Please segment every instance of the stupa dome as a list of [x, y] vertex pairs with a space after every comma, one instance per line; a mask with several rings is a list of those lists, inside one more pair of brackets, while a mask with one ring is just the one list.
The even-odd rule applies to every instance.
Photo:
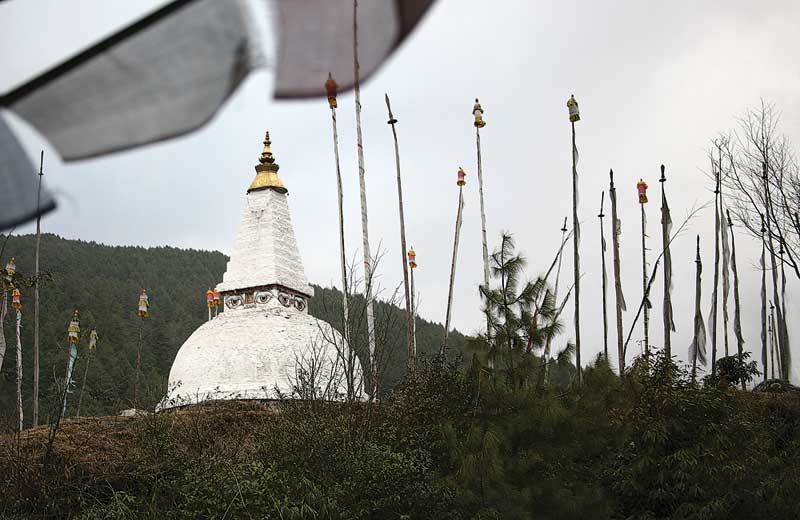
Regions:
[[177, 354], [170, 371], [167, 394], [159, 408], [168, 408], [210, 400], [298, 398], [336, 399], [351, 393], [351, 397], [360, 397], [362, 371], [357, 357], [351, 354], [343, 337], [327, 323], [308, 315], [308, 301], [314, 293], [307, 281], [293, 230], [286, 189], [277, 174], [278, 168], [270, 149], [271, 143], [267, 134], [262, 155], [256, 168], [257, 176], [247, 191], [247, 200], [231, 258], [218, 289], [221, 295], [223, 311], [198, 328], [184, 343]]

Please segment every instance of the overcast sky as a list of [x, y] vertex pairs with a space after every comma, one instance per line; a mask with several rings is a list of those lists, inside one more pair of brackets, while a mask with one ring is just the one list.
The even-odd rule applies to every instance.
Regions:
[[[680, 222], [692, 206], [714, 201], [709, 189], [707, 149], [716, 133], [734, 128], [737, 116], [763, 99], [776, 103], [782, 114], [782, 129], [794, 143], [800, 143], [800, 67], [797, 60], [800, 3], [793, 1], [656, 1], [574, 2], [439, 0], [404, 46], [362, 89], [364, 144], [372, 248], [386, 250], [378, 276], [387, 290], [402, 282], [393, 149], [382, 95], [388, 91], [398, 120], [408, 238], [418, 253], [417, 286], [421, 294], [420, 315], [434, 321], [444, 321], [457, 192], [454, 176], [459, 165], [468, 172], [453, 317], [454, 326], [469, 334], [482, 326], [477, 286], [482, 277], [480, 223], [472, 107], [474, 97], [482, 99], [487, 125], [482, 131], [487, 222], [491, 249], [504, 229], [513, 233], [528, 261], [530, 278], [546, 270], [558, 245], [563, 218], [571, 213], [570, 127], [565, 102], [573, 92], [580, 104], [582, 120], [576, 124], [580, 178], [582, 343], [585, 361], [602, 349], [601, 289], [598, 210], [601, 191], [608, 188], [608, 168], [614, 168], [623, 233], [621, 237], [623, 288], [631, 310], [624, 315], [626, 335], [641, 295], [640, 220], [635, 185], [640, 176], [651, 184], [648, 208], [651, 260], [660, 252], [659, 164], [667, 164], [667, 187], [674, 222]], [[289, 190], [295, 230], [310, 282], [338, 285], [338, 250], [334, 167], [329, 113], [326, 100], [278, 102], [271, 99], [271, 71], [254, 74], [207, 127], [186, 137], [101, 159], [64, 164], [44, 140], [18, 119], [13, 122], [32, 158], [45, 149], [47, 185], [58, 195], [60, 208], [43, 220], [43, 230], [66, 237], [119, 245], [169, 245], [230, 252], [265, 130], [270, 130], [281, 177]], [[0, 91], [6, 90], [162, 2], [19, 0], [0, 4]], [[694, 289], [694, 236], [700, 233], [704, 266], [703, 314], [708, 317], [713, 275], [713, 205], [673, 244], [675, 322], [673, 350], [684, 358], [692, 333]], [[348, 256], [360, 255], [360, 227], [353, 96], [344, 94], [339, 101], [339, 125], [346, 208]], [[746, 346], [760, 359], [758, 244], [738, 229], [737, 241]], [[658, 282], [652, 295], [651, 344], [663, 345], [661, 312], [662, 286]], [[797, 343], [797, 282], [791, 277], [787, 302], [790, 333]], [[565, 252], [562, 287], [572, 282], [572, 247]], [[561, 343], [574, 336], [571, 302], [564, 316], [567, 327]], [[611, 325], [612, 362], [616, 338]]]

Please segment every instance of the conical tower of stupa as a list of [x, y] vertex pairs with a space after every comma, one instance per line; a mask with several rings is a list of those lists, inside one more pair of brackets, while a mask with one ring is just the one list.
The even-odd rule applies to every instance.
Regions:
[[[160, 407], [167, 408], [210, 400], [251, 399], [274, 399], [282, 396], [331, 399], [347, 393], [345, 367], [350, 356], [342, 336], [328, 324], [308, 315], [308, 302], [315, 292], [307, 281], [294, 233], [288, 202], [288, 191], [278, 175], [279, 167], [272, 153], [270, 137], [267, 132], [263, 151], [255, 168], [256, 176], [247, 190], [247, 202], [223, 280], [218, 286], [223, 302], [223, 312], [197, 329], [179, 349], [170, 371], [168, 393]], [[357, 387], [361, 379], [361, 368], [355, 359], [355, 379]]]

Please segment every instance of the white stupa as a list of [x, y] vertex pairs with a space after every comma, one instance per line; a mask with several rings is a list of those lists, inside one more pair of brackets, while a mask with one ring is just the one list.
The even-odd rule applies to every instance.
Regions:
[[360, 395], [361, 370], [357, 357], [348, 354], [343, 337], [328, 324], [307, 314], [308, 301], [315, 293], [307, 281], [295, 237], [288, 205], [287, 190], [278, 176], [278, 167], [272, 153], [268, 132], [254, 179], [247, 191], [247, 202], [227, 269], [219, 287], [225, 311], [198, 328], [179, 349], [170, 371], [168, 393], [160, 408], [167, 408], [211, 400], [252, 399], [271, 399], [287, 397], [334, 399], [348, 393], [346, 365], [355, 365], [352, 374], [356, 395]]

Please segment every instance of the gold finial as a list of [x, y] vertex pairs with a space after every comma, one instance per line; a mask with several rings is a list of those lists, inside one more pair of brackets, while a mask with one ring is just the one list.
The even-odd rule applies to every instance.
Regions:
[[284, 194], [288, 191], [278, 176], [279, 165], [276, 162], [271, 150], [271, 142], [269, 132], [266, 132], [265, 140], [263, 141], [264, 147], [259, 159], [259, 164], [255, 166], [257, 174], [247, 191], [248, 192], [270, 188]]

